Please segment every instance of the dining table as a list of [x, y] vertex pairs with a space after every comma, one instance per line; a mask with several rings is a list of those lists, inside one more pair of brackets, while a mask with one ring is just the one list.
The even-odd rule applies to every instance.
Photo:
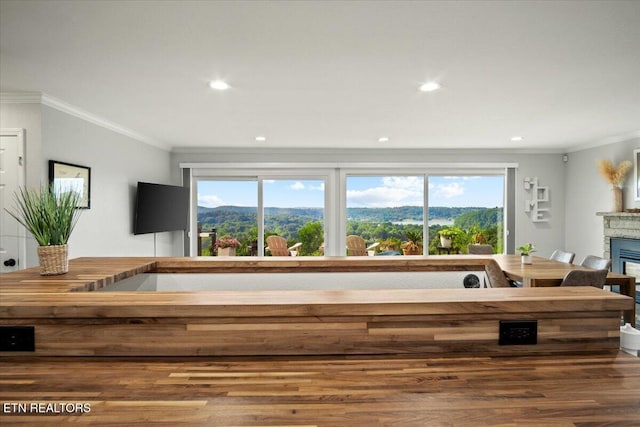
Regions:
[[[569, 271], [576, 270], [590, 270], [589, 268], [576, 264], [561, 262], [542, 257], [533, 256], [530, 264], [522, 263], [520, 255], [512, 254], [498, 254], [492, 256], [508, 278], [516, 282], [522, 283], [522, 287], [545, 287], [560, 286], [564, 277]], [[609, 271], [605, 285], [610, 286], [619, 286], [620, 294], [628, 296], [635, 300], [636, 279], [635, 277]], [[632, 309], [624, 311], [623, 315], [625, 323], [635, 324], [635, 303]]]

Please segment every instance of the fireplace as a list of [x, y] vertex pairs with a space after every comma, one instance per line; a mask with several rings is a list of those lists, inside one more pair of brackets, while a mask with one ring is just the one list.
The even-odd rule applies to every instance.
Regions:
[[604, 256], [610, 258], [612, 262], [612, 271], [618, 273], [625, 274], [636, 278], [636, 328], [640, 328], [640, 318], [638, 314], [640, 313], [640, 213], [621, 212], [617, 213], [597, 213], [604, 218]]
[[636, 303], [636, 328], [640, 327], [640, 319], [638, 311], [640, 300], [640, 239], [614, 238], [610, 238], [610, 250], [612, 263], [611, 268], [613, 272], [629, 275], [636, 278], [636, 291], [635, 295]]
[[625, 274], [636, 277], [640, 282], [640, 239], [614, 238], [610, 238], [610, 249], [612, 264], [612, 271], [618, 273]]

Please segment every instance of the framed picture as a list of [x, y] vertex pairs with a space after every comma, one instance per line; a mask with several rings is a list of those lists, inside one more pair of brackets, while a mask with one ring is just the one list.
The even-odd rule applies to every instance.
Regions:
[[634, 176], [635, 200], [640, 202], [640, 149], [635, 149], [633, 158], [634, 166]]
[[90, 208], [90, 189], [91, 171], [89, 167], [51, 160], [49, 162], [49, 181], [56, 193], [69, 190], [80, 193], [80, 201], [77, 207], [88, 209]]

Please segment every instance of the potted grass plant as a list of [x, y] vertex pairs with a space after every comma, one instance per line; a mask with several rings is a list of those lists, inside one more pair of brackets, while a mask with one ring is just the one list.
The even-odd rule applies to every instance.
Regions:
[[15, 194], [16, 207], [14, 211], [5, 210], [30, 232], [39, 245], [37, 249], [41, 275], [56, 275], [68, 272], [68, 241], [82, 210], [76, 209], [81, 197], [78, 192], [68, 191], [61, 191], [57, 192], [52, 187], [43, 187], [39, 190], [21, 189]]

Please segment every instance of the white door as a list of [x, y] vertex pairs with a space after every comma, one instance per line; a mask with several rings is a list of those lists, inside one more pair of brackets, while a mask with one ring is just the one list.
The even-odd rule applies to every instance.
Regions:
[[2, 129], [0, 133], [0, 273], [8, 272], [23, 268], [25, 253], [24, 229], [5, 209], [14, 209], [15, 205], [14, 195], [20, 186], [24, 184], [24, 169], [23, 140], [24, 134], [21, 129], [12, 129], [6, 130]]

